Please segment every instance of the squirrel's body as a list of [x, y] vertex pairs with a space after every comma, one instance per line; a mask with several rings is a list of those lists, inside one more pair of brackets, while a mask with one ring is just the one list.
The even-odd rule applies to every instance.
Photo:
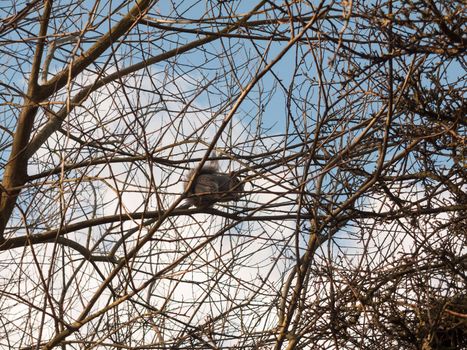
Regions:
[[[226, 174], [220, 172], [217, 163], [213, 163], [203, 166], [187, 191], [188, 195], [187, 201], [190, 205], [194, 205], [197, 207], [205, 207], [210, 206], [217, 202], [239, 201], [243, 187], [240, 180], [234, 173]], [[185, 190], [186, 190], [194, 174], [195, 169], [191, 169], [187, 176], [185, 186]]]

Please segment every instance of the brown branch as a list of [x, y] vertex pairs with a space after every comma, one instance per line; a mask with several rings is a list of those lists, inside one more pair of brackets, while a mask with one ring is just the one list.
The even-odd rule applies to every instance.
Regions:
[[35, 99], [38, 89], [38, 80], [41, 63], [50, 16], [53, 1], [49, 0], [45, 2], [44, 12], [40, 20], [40, 27], [28, 85], [27, 97], [24, 98], [24, 105], [19, 116], [15, 132], [10, 156], [4, 171], [2, 185], [5, 190], [0, 193], [0, 243], [4, 238], [4, 232], [17, 200], [20, 190], [10, 190], [13, 188], [20, 186], [25, 183], [27, 175], [27, 163], [28, 159], [25, 152], [24, 152], [30, 137], [33, 127], [35, 118], [38, 108]]
[[132, 27], [144, 14], [152, 2], [152, 0], [139, 0], [119, 22], [110, 29], [110, 31], [105, 34], [90, 48], [84, 53], [76, 59], [67, 67], [57, 74], [45, 84], [42, 87], [42, 92], [43, 96], [49, 96], [56, 91], [64, 87], [69, 79], [73, 79], [92, 63], [114, 43]]
[[[56, 115], [52, 115], [46, 124], [36, 135], [29, 144], [26, 151], [27, 157], [31, 157], [40, 147], [61, 125], [66, 116], [75, 108], [83, 103], [91, 93], [109, 83], [117, 80], [127, 75], [152, 65], [184, 53], [218, 39], [222, 38], [223, 34], [231, 32], [241, 26], [243, 22], [243, 20], [224, 29], [213, 35], [207, 36], [163, 53], [128, 67], [119, 70], [105, 77], [98, 80], [92, 84], [85, 87], [78, 92], [71, 101], [70, 106], [63, 107]], [[55, 80], [53, 77], [48, 84], [52, 84]]]

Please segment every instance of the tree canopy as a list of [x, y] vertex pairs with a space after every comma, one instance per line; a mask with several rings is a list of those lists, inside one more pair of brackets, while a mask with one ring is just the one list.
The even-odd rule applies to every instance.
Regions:
[[[466, 8], [461, 0], [303, 1], [148, 1], [32, 1], [3, 1], [0, 12], [0, 347], [15, 349], [291, 349], [466, 349], [467, 289], [467, 225]], [[242, 193], [239, 201], [221, 201], [211, 206], [189, 207], [187, 184], [211, 162], [218, 162], [221, 173], [234, 174]]]

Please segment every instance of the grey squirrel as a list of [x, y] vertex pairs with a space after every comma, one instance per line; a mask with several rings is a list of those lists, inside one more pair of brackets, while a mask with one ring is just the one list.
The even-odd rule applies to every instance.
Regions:
[[197, 207], [208, 207], [218, 202], [239, 201], [244, 188], [243, 184], [235, 172], [225, 173], [220, 172], [217, 161], [211, 161], [210, 163], [203, 166], [198, 173], [196, 177], [191, 184], [190, 188], [188, 188], [190, 181], [194, 175], [196, 169], [191, 169], [186, 177], [184, 188], [188, 195], [186, 202], [188, 206], [193, 205]]

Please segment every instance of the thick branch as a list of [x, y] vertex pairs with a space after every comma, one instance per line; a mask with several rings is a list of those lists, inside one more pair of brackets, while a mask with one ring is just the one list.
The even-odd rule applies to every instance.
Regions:
[[0, 194], [0, 243], [3, 239], [4, 231], [15, 206], [17, 197], [20, 193], [20, 189], [14, 189], [24, 184], [27, 177], [27, 158], [24, 151], [26, 147], [30, 137], [34, 123], [34, 119], [38, 109], [36, 102], [34, 101], [39, 89], [37, 84], [41, 60], [43, 52], [51, 10], [51, 1], [46, 1], [42, 18], [40, 20], [40, 27], [28, 86], [27, 96], [24, 100], [24, 106], [19, 116], [13, 140], [11, 153], [3, 175], [2, 187], [3, 191]]

